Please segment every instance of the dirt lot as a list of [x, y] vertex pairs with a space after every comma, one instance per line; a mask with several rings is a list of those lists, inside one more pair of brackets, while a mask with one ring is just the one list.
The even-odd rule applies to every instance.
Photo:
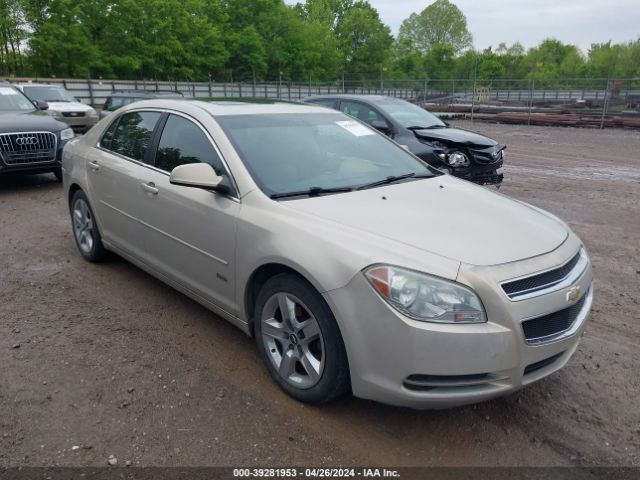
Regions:
[[464, 124], [509, 145], [504, 192], [546, 209], [567, 220], [584, 241], [593, 260], [597, 284], [594, 311], [580, 348], [564, 370], [509, 397], [474, 406], [444, 411], [416, 411], [393, 408], [349, 397], [320, 409], [299, 404], [280, 393], [261, 364], [251, 339], [190, 300], [117, 257], [100, 266], [83, 262], [74, 245], [61, 186], [50, 176], [0, 178], [0, 416], [0, 466], [47, 465], [105, 465], [112, 454], [120, 465], [304, 465], [640, 465], [640, 188], [640, 133], [477, 124]]

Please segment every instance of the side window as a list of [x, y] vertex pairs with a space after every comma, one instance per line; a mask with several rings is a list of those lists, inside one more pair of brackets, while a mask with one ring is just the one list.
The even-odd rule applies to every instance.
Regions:
[[386, 123], [383, 117], [374, 110], [364, 104], [357, 102], [342, 100], [340, 104], [340, 110], [344, 113], [369, 124], [370, 124], [374, 121], [381, 121]]
[[134, 112], [123, 115], [120, 119], [114, 133], [110, 150], [138, 161], [143, 161], [154, 129], [157, 122], [161, 115], [159, 112]]
[[318, 100], [313, 100], [309, 102], [309, 103], [326, 107], [334, 109], [336, 101], [333, 99], [322, 99]]
[[170, 172], [176, 167], [183, 164], [200, 162], [209, 163], [220, 176], [224, 171], [222, 162], [210, 141], [204, 133], [195, 123], [180, 116], [170, 115], [163, 130], [156, 155], [155, 166], [164, 171]]
[[117, 126], [118, 124], [119, 118], [114, 121], [111, 124], [104, 133], [100, 142], [100, 146], [106, 149], [111, 149], [112, 140]]

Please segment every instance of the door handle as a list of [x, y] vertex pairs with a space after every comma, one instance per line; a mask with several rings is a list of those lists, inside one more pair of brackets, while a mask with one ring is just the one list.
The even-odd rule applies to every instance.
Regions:
[[90, 168], [95, 171], [97, 171], [100, 167], [97, 161], [89, 161], [88, 163]]
[[155, 183], [153, 182], [149, 182], [147, 183], [141, 183], [141, 186], [143, 190], [154, 195], [158, 195], [159, 189], [155, 187]]

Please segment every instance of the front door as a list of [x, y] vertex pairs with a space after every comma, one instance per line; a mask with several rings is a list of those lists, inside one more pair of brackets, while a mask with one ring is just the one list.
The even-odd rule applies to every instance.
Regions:
[[203, 189], [173, 185], [169, 181], [169, 175], [172, 169], [185, 163], [204, 162], [211, 164], [218, 174], [228, 175], [210, 137], [197, 121], [175, 114], [169, 114], [160, 137], [155, 158], [155, 169], [148, 169], [144, 181], [155, 186], [157, 191], [145, 194], [144, 217], [149, 226], [146, 238], [148, 253], [152, 258], [153, 265], [162, 273], [197, 294], [204, 297], [229, 313], [236, 314], [234, 281], [235, 277], [236, 219], [240, 209], [239, 200]]

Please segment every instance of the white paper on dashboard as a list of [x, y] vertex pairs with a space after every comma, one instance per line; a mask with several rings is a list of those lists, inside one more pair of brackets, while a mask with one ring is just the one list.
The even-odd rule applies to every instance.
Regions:
[[363, 125], [357, 122], [353, 121], [337, 121], [336, 124], [353, 134], [355, 136], [359, 136], [374, 135], [374, 132]]

